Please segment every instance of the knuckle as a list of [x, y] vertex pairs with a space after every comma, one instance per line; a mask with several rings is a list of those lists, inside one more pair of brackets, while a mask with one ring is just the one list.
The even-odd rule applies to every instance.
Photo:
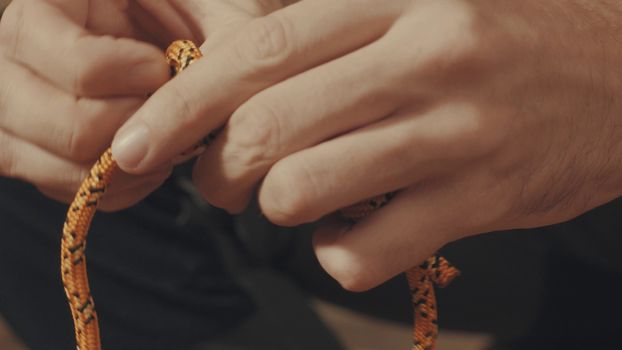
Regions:
[[72, 159], [78, 161], [88, 160], [87, 152], [87, 148], [89, 145], [89, 134], [85, 131], [89, 128], [84, 127], [85, 123], [81, 121], [77, 121], [79, 122], [74, 123], [69, 132], [70, 132], [69, 136], [67, 139], [67, 155]]
[[79, 63], [75, 66], [74, 74], [72, 80], [72, 91], [79, 96], [84, 96], [88, 94], [92, 85], [93, 77], [95, 76], [98, 65], [90, 60], [78, 60]]
[[268, 164], [274, 159], [279, 151], [280, 139], [279, 141], [281, 127], [278, 113], [270, 104], [260, 103], [249, 103], [234, 113], [229, 122], [229, 136], [235, 148], [235, 155], [239, 163], [243, 166], [252, 168]]
[[488, 117], [485, 112], [477, 111], [471, 116], [465, 115], [465, 125], [459, 139], [464, 149], [468, 151], [472, 157], [479, 157], [491, 154], [501, 149], [510, 137], [509, 132], [509, 126], [501, 121], [502, 118]]
[[[178, 84], [172, 83], [167, 86], [167, 95], [166, 99], [168, 103], [163, 104], [171, 107], [174, 114], [176, 123], [178, 124], [181, 130], [196, 128], [199, 117], [200, 117], [198, 111], [192, 106], [194, 105], [189, 99], [189, 94], [184, 89], [184, 87]], [[153, 111], [155, 115], [161, 111]]]
[[114, 134], [129, 117], [140, 105], [143, 100], [139, 98], [104, 100], [80, 98], [68, 98], [58, 107], [59, 113], [72, 116], [71, 122], [64, 122], [46, 123], [51, 126], [48, 135], [48, 140], [53, 140], [56, 152], [74, 161], [81, 162], [93, 161], [105, 148], [109, 146]]
[[487, 134], [489, 134], [486, 129], [488, 128], [486, 121], [477, 111], [469, 107], [465, 108], [459, 107], [458, 109], [462, 111], [462, 113], [456, 121], [456, 133], [453, 138], [455, 143], [458, 148], [466, 151], [471, 156], [478, 155], [483, 152], [488, 148], [486, 144]]
[[77, 99], [69, 110], [73, 112], [76, 117], [74, 122], [69, 129], [65, 137], [66, 143], [67, 156], [71, 159], [79, 162], [93, 160], [97, 155], [99, 149], [98, 138], [93, 135], [99, 128], [97, 121], [100, 120], [98, 111], [92, 109], [84, 99]]
[[446, 33], [444, 39], [438, 42], [438, 51], [434, 52], [433, 59], [436, 63], [435, 67], [447, 71], [455, 71], [468, 64], [472, 63], [475, 56], [479, 51], [479, 49], [482, 45], [481, 41], [481, 37], [475, 30], [474, 19], [468, 14], [463, 13], [455, 18], [450, 18], [445, 20], [452, 24], [450, 29]]
[[249, 64], [253, 67], [261, 69], [262, 68], [276, 67], [284, 61], [290, 55], [292, 47], [288, 38], [288, 34], [290, 27], [288, 20], [277, 16], [269, 16], [258, 19], [243, 32], [239, 38], [234, 51], [240, 61], [245, 64]]
[[472, 159], [487, 155], [497, 150], [507, 137], [506, 133], [507, 126], [503, 126], [499, 120], [495, 120], [500, 118], [489, 118], [487, 112], [480, 109], [478, 106], [471, 103], [458, 102], [445, 104], [437, 110], [436, 121], [443, 121], [444, 118], [451, 127], [444, 127], [439, 124], [439, 128], [434, 130], [435, 137], [439, 142], [439, 146], [446, 150], [446, 154], [453, 158], [462, 159]]
[[314, 195], [316, 186], [311, 174], [304, 166], [293, 166], [283, 165], [283, 162], [275, 165], [266, 178], [262, 187], [260, 195], [260, 204], [263, 212], [270, 221], [278, 225], [287, 226], [292, 226], [316, 219], [310, 209]]
[[[484, 57], [482, 48], [486, 47], [483, 36], [477, 23], [478, 19], [471, 9], [465, 9], [465, 5], [457, 1], [451, 1], [449, 5], [445, 2], [428, 2], [425, 8], [418, 12], [416, 16], [435, 18], [434, 24], [431, 25], [443, 35], [435, 36], [433, 40], [425, 40], [409, 48], [400, 48], [394, 58], [400, 66], [415, 67], [408, 79], [417, 78], [421, 79], [426, 78], [436, 81], [448, 79], [454, 80], [468, 78], [472, 79], [482, 65]], [[430, 24], [427, 20], [424, 24], [414, 24], [410, 21], [408, 25], [426, 25], [425, 30], [431, 30]], [[398, 34], [394, 39], [393, 43], [402, 46], [401, 38]]]

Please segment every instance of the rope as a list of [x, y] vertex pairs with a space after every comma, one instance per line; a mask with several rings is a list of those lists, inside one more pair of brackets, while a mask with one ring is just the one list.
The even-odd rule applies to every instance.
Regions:
[[[94, 301], [91, 295], [88, 280], [85, 255], [86, 243], [89, 227], [98, 205], [118, 168], [109, 147], [93, 167], [87, 177], [82, 184], [69, 208], [63, 230], [61, 245], [61, 275], [66, 296], [69, 303], [73, 319], [77, 350], [100, 350], [101, 346], [97, 314]], [[171, 67], [171, 75], [173, 76], [180, 72], [202, 56], [200, 51], [192, 42], [184, 40], [174, 42], [167, 50], [166, 55], [167, 61]], [[201, 147], [202, 142], [181, 154], [185, 156], [195, 153], [197, 149]]]
[[[429, 258], [420, 265], [410, 269], [405, 273], [410, 290], [414, 316], [413, 339], [412, 350], [434, 350], [438, 333], [438, 317], [434, 283], [445, 288], [453, 279], [459, 275], [459, 271], [443, 258], [438, 256], [434, 256]], [[340, 210], [341, 216], [353, 224], [369, 215], [374, 211], [386, 205], [396, 193], [386, 193]]]
[[[61, 274], [64, 288], [73, 319], [77, 350], [101, 350], [101, 345], [98, 321], [95, 304], [90, 292], [85, 254], [88, 231], [98, 205], [118, 168], [109, 148], [95, 164], [82, 184], [69, 208], [63, 230], [61, 245]], [[406, 272], [407, 279], [411, 290], [414, 313], [413, 350], [434, 350], [438, 332], [437, 309], [433, 283], [446, 286], [459, 272], [444, 259], [436, 256], [428, 259], [421, 265]], [[198, 48], [190, 40], [175, 41], [167, 50], [166, 58], [171, 68], [171, 76], [176, 75], [202, 56]], [[342, 210], [341, 215], [352, 222], [359, 220], [386, 204], [394, 194], [385, 194]], [[183, 153], [182, 157], [193, 155], [213, 137], [213, 132], [207, 138]]]

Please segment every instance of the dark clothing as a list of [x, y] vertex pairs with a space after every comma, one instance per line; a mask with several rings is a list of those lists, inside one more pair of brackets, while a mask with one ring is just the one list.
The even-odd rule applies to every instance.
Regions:
[[622, 198], [599, 207], [569, 222], [549, 227], [542, 230], [548, 240], [549, 250], [544, 261], [543, 291], [540, 309], [528, 333], [512, 349], [546, 350], [551, 349], [582, 350], [622, 350], [622, 321], [620, 317], [622, 313], [622, 223], [619, 216], [622, 211]]
[[[304, 350], [308, 349], [339, 350], [341, 346], [313, 312], [304, 293], [289, 279], [273, 269], [290, 270], [297, 283], [329, 299], [337, 300], [359, 310], [409, 323], [411, 318], [406, 286], [402, 278], [369, 293], [357, 294], [344, 293], [321, 272], [311, 254], [309, 240], [294, 240], [309, 234], [303, 229], [282, 229], [272, 226], [255, 210], [235, 218], [200, 201], [187, 180], [178, 174], [136, 207], [112, 214], [97, 213], [89, 238], [87, 253], [90, 279], [100, 319], [104, 349], [219, 350]], [[622, 246], [622, 223], [616, 214], [622, 212], [622, 199], [596, 209], [570, 222], [541, 229], [477, 237], [452, 244], [444, 253], [463, 270], [463, 276], [438, 294], [442, 326], [498, 334], [503, 340], [497, 349], [528, 350], [563, 348], [599, 350], [622, 349], [618, 333], [622, 326], [618, 318], [622, 311], [622, 258], [618, 251]], [[60, 280], [59, 265], [60, 235], [67, 206], [44, 198], [32, 185], [0, 177], [0, 311], [32, 350], [64, 350], [74, 348], [72, 323]]]
[[[568, 222], [538, 229], [511, 232], [507, 237], [498, 236], [477, 239], [497, 242], [489, 247], [497, 250], [497, 258], [488, 263], [501, 265], [489, 281], [483, 281], [478, 277], [473, 277], [468, 283], [479, 290], [472, 308], [478, 308], [473, 317], [474, 323], [482, 322], [478, 319], [488, 319], [485, 328], [487, 332], [492, 331], [502, 336], [494, 350], [547, 350], [554, 349], [577, 350], [622, 350], [622, 322], [619, 317], [622, 313], [622, 223], [619, 216], [622, 211], [622, 199], [618, 199]], [[446, 302], [441, 310], [456, 315], [456, 307], [450, 310]], [[449, 298], [453, 298], [453, 291], [449, 287], [445, 294]], [[483, 294], [487, 300], [478, 296]]]
[[[236, 240], [237, 223], [228, 214], [197, 201], [183, 176], [175, 176], [143, 202], [132, 208], [113, 214], [97, 213], [88, 238], [87, 256], [90, 281], [100, 320], [104, 349], [183, 349], [215, 341], [217, 349], [339, 349], [337, 342], [314, 315], [304, 295], [266, 267], [258, 264], [256, 273], [243, 274], [243, 245]], [[45, 199], [33, 186], [0, 177], [0, 311], [32, 350], [64, 350], [74, 348], [73, 329], [59, 274], [59, 248], [62, 226], [67, 206]], [[247, 330], [250, 336], [239, 334], [238, 327]], [[243, 345], [253, 339], [264, 344]]]

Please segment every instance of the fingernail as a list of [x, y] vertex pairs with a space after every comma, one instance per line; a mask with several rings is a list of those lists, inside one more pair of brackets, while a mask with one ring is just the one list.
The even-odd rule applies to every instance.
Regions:
[[112, 143], [112, 153], [120, 167], [124, 169], [132, 169], [138, 166], [141, 161], [145, 157], [148, 150], [149, 138], [149, 130], [144, 124], [138, 124], [121, 130]]

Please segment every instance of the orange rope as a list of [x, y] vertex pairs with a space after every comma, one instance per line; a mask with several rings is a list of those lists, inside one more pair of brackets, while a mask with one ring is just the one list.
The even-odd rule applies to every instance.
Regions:
[[[90, 171], [89, 175], [82, 184], [68, 211], [66, 221], [64, 226], [61, 247], [61, 274], [66, 296], [69, 303], [73, 319], [77, 350], [100, 350], [101, 346], [97, 314], [95, 310], [95, 304], [90, 292], [85, 259], [86, 240], [91, 221], [96, 211], [98, 204], [118, 167], [112, 156], [111, 149], [107, 149]], [[171, 74], [174, 75], [191, 65], [194, 61], [202, 56], [200, 51], [192, 42], [185, 40], [173, 42], [166, 52], [166, 58], [171, 67]], [[182, 157], [195, 153], [201, 146], [202, 142], [185, 151]]]
[[63, 230], [61, 249], [61, 265], [62, 279], [66, 296], [69, 302], [74, 323], [76, 341], [78, 350], [100, 350], [100, 342], [98, 322], [94, 301], [90, 293], [85, 256], [86, 239], [91, 221], [96, 211], [97, 205], [118, 166], [114, 162], [109, 148], [91, 170], [88, 176], [82, 184], [69, 209]]
[[406, 272], [408, 283], [411, 290], [415, 326], [413, 332], [413, 350], [434, 350], [436, 340], [438, 336], [438, 319], [436, 298], [434, 288], [434, 284], [444, 287], [448, 285], [459, 273], [446, 259], [438, 256], [434, 256], [429, 258], [421, 265], [411, 269]]
[[[63, 231], [61, 247], [61, 272], [63, 284], [73, 317], [77, 350], [101, 350], [98, 320], [94, 302], [90, 292], [85, 258], [86, 240], [90, 224], [100, 201], [118, 168], [109, 148], [93, 167], [81, 186], [69, 208]], [[411, 289], [414, 312], [413, 350], [434, 350], [438, 332], [437, 311], [433, 282], [445, 287], [459, 272], [444, 259], [439, 257], [432, 257], [419, 266], [407, 271], [406, 275]], [[175, 41], [166, 51], [166, 58], [171, 67], [171, 75], [177, 74], [202, 56], [199, 50], [190, 40]], [[354, 222], [361, 219], [390, 201], [392, 194], [385, 194], [344, 209], [340, 212], [345, 218]], [[182, 158], [196, 154], [198, 149], [206, 144], [202, 141], [182, 154]]]
[[[411, 293], [411, 299], [414, 311], [413, 345], [412, 350], [434, 350], [438, 332], [438, 317], [434, 283], [445, 288], [453, 279], [459, 275], [459, 271], [445, 259], [434, 255], [420, 265], [405, 272]], [[357, 222], [388, 203], [395, 193], [388, 193], [367, 200], [341, 210], [340, 214], [346, 219], [353, 223]]]

